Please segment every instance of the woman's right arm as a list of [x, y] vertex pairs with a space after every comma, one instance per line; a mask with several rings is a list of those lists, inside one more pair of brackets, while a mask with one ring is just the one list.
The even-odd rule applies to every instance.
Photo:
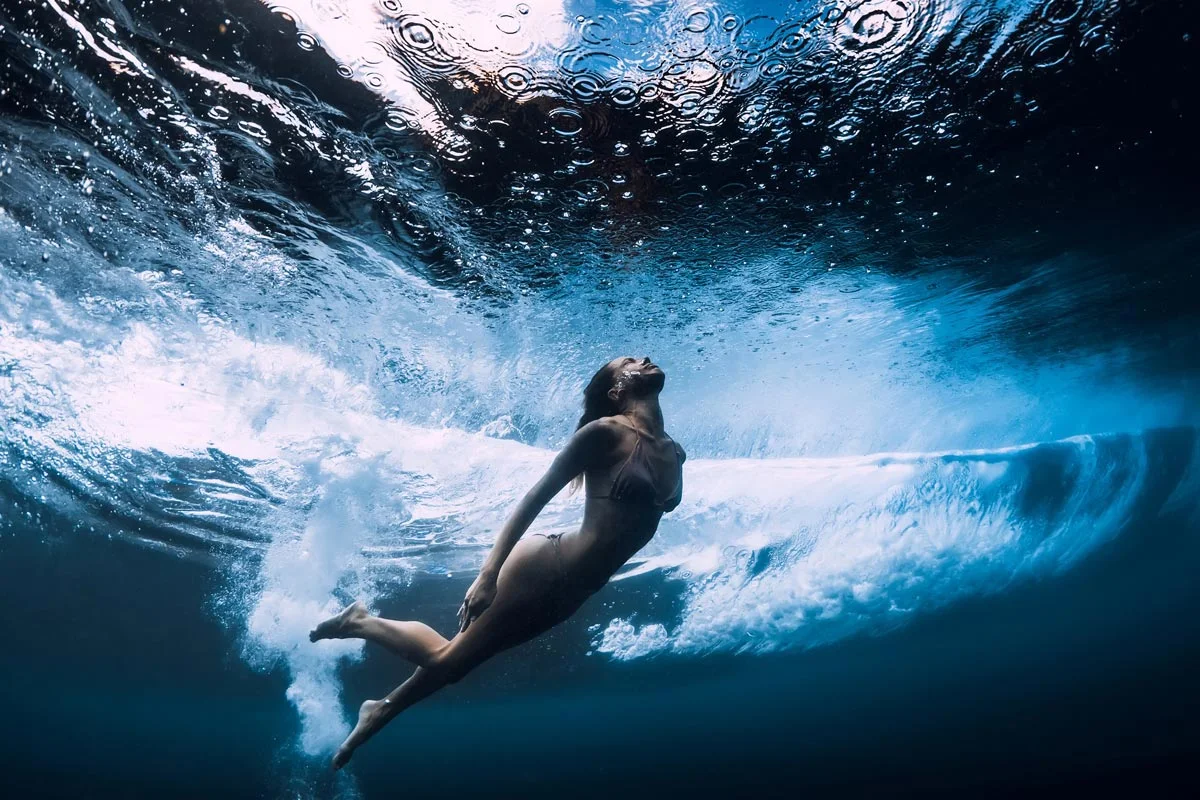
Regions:
[[459, 613], [460, 631], [464, 629], [490, 605], [495, 595], [496, 582], [501, 568], [518, 541], [548, 502], [576, 476], [590, 468], [611, 452], [617, 435], [610, 421], [596, 420], [578, 429], [564, 448], [556, 457], [545, 474], [523, 497], [499, 533], [492, 549], [475, 581], [469, 589]]

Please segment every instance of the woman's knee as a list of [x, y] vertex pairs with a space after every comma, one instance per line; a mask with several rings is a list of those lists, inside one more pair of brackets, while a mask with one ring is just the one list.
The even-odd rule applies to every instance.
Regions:
[[451, 642], [438, 650], [429, 669], [438, 673], [441, 678], [450, 684], [456, 683], [468, 674], [479, 663], [481, 659], [471, 657], [460, 648], [455, 648]]

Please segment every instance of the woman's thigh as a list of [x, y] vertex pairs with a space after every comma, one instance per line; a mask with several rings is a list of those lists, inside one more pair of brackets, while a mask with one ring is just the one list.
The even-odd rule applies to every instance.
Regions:
[[561, 565], [555, 543], [542, 536], [535, 535], [521, 540], [506, 560], [497, 581], [497, 593], [493, 602], [467, 629], [451, 641], [448, 654], [458, 667], [468, 670], [500, 651], [516, 646], [542, 633], [570, 616], [586, 598], [574, 598], [569, 586], [564, 585], [560, 571]]
[[511, 553], [498, 577], [496, 599], [486, 613], [493, 612], [494, 624], [501, 628], [528, 638], [561, 621], [559, 611], [570, 588], [566, 583], [558, 543], [542, 535], [532, 535], [521, 540]]

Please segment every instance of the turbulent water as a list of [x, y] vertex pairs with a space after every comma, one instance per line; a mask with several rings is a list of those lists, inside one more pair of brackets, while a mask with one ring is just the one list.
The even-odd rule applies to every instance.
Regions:
[[[943, 763], [993, 765], [933, 785], [978, 787], [1016, 760], [1015, 787], [1109, 774], [1118, 749], [1132, 771], [1195, 754], [1194, 717], [1154, 716], [1158, 695], [1129, 688], [1200, 663], [1200, 631], [1165, 621], [1200, 605], [1181, 572], [1195, 569], [1200, 456], [1195, 86], [1199, 62], [1186, 3], [1148, 0], [919, 0], [470, 2], [1, 0], [0, 30], [0, 549], [6, 586], [8, 757], [27, 794], [338, 796], [454, 792], [582, 793], [691, 785], [779, 788], [799, 763], [812, 786], [924, 786]], [[322, 762], [347, 733], [351, 707], [403, 678], [402, 666], [353, 642], [309, 644], [308, 628], [352, 597], [445, 626], [499, 526], [572, 430], [585, 380], [611, 356], [648, 353], [667, 370], [666, 427], [689, 451], [684, 499], [653, 540], [581, 614], [541, 644], [529, 673], [510, 659], [410, 714], [417, 732], [368, 744], [347, 775], [328, 777]], [[984, 719], [1036, 742], [1039, 724], [1080, 742], [1076, 751], [1016, 749], [996, 762], [944, 750]], [[1089, 740], [1067, 688], [1073, 670], [1123, 712]], [[1022, 682], [1028, 718], [996, 722], [1010, 696], [971, 701], [985, 681]], [[523, 744], [569, 736], [578, 749], [545, 743], [555, 765], [530, 765], [496, 735], [506, 725]], [[748, 730], [737, 744], [697, 737], [695, 707]], [[579, 497], [557, 497], [533, 530], [570, 529], [582, 512]], [[945, 653], [992, 637], [994, 667], [956, 665]], [[1159, 745], [1130, 751], [1114, 742], [1156, 725]], [[1033, 681], [1047, 648], [1066, 659], [1061, 675]], [[30, 625], [26, 609], [46, 602], [54, 634]], [[901, 754], [915, 713], [929, 743]], [[1068, 653], [1057, 631], [1096, 631]], [[464, 728], [476, 769], [455, 765]], [[920, 712], [887, 698], [926, 691]], [[892, 677], [862, 666], [894, 659]]]

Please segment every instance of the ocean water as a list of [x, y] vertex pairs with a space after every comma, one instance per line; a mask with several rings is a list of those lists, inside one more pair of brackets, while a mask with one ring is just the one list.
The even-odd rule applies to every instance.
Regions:
[[[1200, 176], [1197, 21], [1184, 0], [920, 0], [468, 2], [0, 0], [0, 640], [3, 784], [17, 797], [764, 796], [1003, 796], [1120, 789], [1149, 793], [1189, 781], [1200, 749], [1200, 582]], [[667, 370], [666, 427], [689, 450], [684, 501], [645, 548], [569, 622], [404, 713], [337, 774], [327, 764], [360, 704], [407, 678], [408, 666], [356, 642], [307, 642], [311, 625], [357, 596], [388, 617], [422, 619], [445, 632], [505, 516], [571, 433], [585, 380], [612, 356], [649, 353]], [[532, 530], [568, 530], [582, 514], [579, 497], [557, 497]]]

